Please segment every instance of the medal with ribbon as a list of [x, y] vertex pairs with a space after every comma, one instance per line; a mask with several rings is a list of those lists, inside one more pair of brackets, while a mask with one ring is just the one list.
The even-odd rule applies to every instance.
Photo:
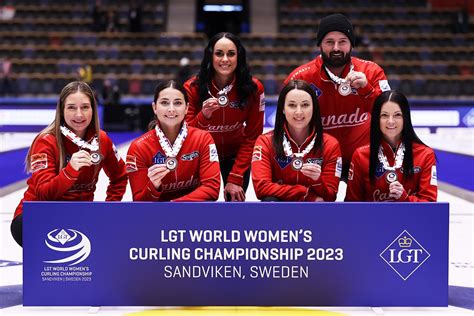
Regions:
[[224, 89], [219, 90], [216, 85], [212, 81], [213, 87], [217, 90], [218, 90], [217, 96], [212, 95], [208, 85], [208, 94], [212, 97], [217, 99], [218, 103], [221, 107], [224, 107], [228, 105], [229, 101], [227, 94], [232, 90], [234, 81], [235, 81], [235, 77], [231, 84], [228, 85], [223, 88]]
[[311, 141], [302, 152], [294, 153], [293, 153], [290, 142], [286, 136], [287, 135], [283, 135], [283, 149], [286, 156], [292, 158], [292, 162], [291, 164], [293, 169], [297, 171], [301, 170], [303, 166], [304, 162], [303, 157], [307, 154], [313, 149], [315, 142], [316, 138], [316, 134]]
[[184, 121], [182, 127], [173, 145], [172, 146], [170, 142], [161, 129], [156, 125], [155, 129], [160, 145], [164, 151], [167, 157], [165, 161], [166, 168], [172, 171], [176, 169], [178, 164], [178, 160], [176, 158], [186, 138], [187, 134], [187, 125]]
[[75, 134], [75, 133], [65, 126], [60, 127], [61, 134], [71, 141], [81, 149], [86, 149], [90, 151], [91, 159], [92, 164], [96, 165], [99, 164], [102, 159], [102, 156], [99, 151], [99, 144], [97, 135], [93, 137], [89, 144], [89, 142], [85, 141]]
[[389, 184], [398, 180], [396, 170], [400, 168], [401, 167], [403, 163], [405, 147], [403, 143], [401, 143], [398, 148], [396, 153], [394, 166], [390, 166], [388, 162], [388, 160], [385, 154], [384, 155], [383, 146], [381, 145], [379, 146], [378, 157], [379, 160], [382, 164], [384, 169], [388, 171], [389, 171], [386, 176], [386, 180]]
[[[340, 95], [344, 96], [348, 96], [350, 94], [352, 90], [349, 82], [346, 80], [337, 76], [330, 71], [326, 66], [325, 69], [329, 76], [332, 81], [333, 81], [340, 86], [338, 86], [338, 91]], [[349, 73], [353, 72], [354, 67], [351, 63]]]

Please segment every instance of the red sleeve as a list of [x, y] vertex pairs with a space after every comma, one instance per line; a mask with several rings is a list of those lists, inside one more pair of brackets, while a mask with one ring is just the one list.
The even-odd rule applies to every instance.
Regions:
[[363, 170], [361, 164], [361, 154], [359, 150], [356, 150], [353, 154], [348, 175], [347, 188], [346, 192], [345, 201], [364, 201], [364, 185], [363, 181], [364, 177]]
[[406, 190], [398, 201], [417, 202], [437, 202], [437, 177], [436, 162], [434, 153], [431, 149], [427, 147], [426, 150], [429, 151], [424, 159], [419, 160], [425, 162], [422, 168], [418, 186], [418, 190], [411, 195], [407, 195]]
[[252, 179], [255, 192], [258, 199], [262, 199], [268, 197], [275, 197], [283, 201], [303, 201], [308, 192], [308, 188], [302, 185], [295, 185], [279, 184], [272, 181], [272, 158], [274, 154], [272, 143], [266, 135], [261, 135], [257, 140], [253, 149], [252, 168]]
[[44, 135], [46, 136], [41, 136], [34, 142], [31, 154], [31, 169], [33, 172], [30, 180], [29, 181], [34, 186], [35, 195], [39, 201], [56, 200], [61, 198], [75, 183], [79, 175], [80, 171], [76, 171], [69, 163], [61, 170], [57, 173], [58, 152], [56, 148], [56, 140], [54, 136], [50, 135]]
[[186, 81], [184, 85], [188, 98], [189, 105], [187, 115], [186, 113], [185, 119], [189, 126], [196, 127], [202, 129], [206, 129], [209, 124], [210, 124], [210, 120], [205, 118], [201, 111], [202, 105], [200, 102], [198, 89], [197, 82], [197, 78], [193, 77]]
[[220, 182], [220, 170], [218, 156], [216, 147], [210, 134], [203, 131], [204, 137], [199, 142], [200, 146], [199, 153], [200, 151], [199, 164], [199, 175], [200, 185], [195, 190], [188, 194], [172, 201], [215, 201], [219, 198]]
[[[149, 167], [146, 163], [146, 158], [140, 151], [140, 147], [137, 146], [135, 142], [132, 142], [127, 153], [126, 163], [128, 175], [133, 196], [133, 201], [158, 201], [161, 195], [161, 191], [157, 190], [149, 179], [148, 176], [148, 169]], [[140, 143], [144, 144], [145, 142]]]
[[125, 168], [125, 164], [119, 155], [115, 147], [110, 139], [105, 132], [101, 131], [101, 145], [104, 148], [105, 158], [103, 166], [105, 172], [109, 179], [109, 183], [107, 191], [106, 201], [121, 201], [126, 189], [128, 178], [127, 173]]
[[243, 176], [246, 171], [251, 166], [252, 152], [256, 139], [262, 134], [263, 130], [265, 102], [265, 98], [263, 85], [257, 80], [255, 80], [258, 87], [257, 91], [253, 96], [249, 98], [249, 102], [247, 106], [249, 106], [249, 110], [244, 131], [244, 140], [241, 144], [231, 171], [230, 172], [227, 181], [234, 184], [241, 186], [243, 185]]
[[340, 148], [339, 144], [336, 139], [332, 138], [332, 139], [324, 144], [323, 151], [323, 164], [320, 178], [316, 182], [316, 183], [310, 186], [310, 190], [315, 192], [317, 196], [321, 197], [325, 201], [335, 201], [336, 199], [342, 167], [342, 160]]

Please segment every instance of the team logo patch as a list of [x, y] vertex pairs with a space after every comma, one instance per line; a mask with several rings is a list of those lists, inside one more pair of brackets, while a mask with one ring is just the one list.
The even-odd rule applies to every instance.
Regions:
[[129, 172], [134, 172], [138, 170], [136, 162], [136, 157], [132, 155], [127, 155], [126, 158], [126, 171]]
[[265, 94], [263, 93], [261, 94], [260, 95], [259, 110], [261, 112], [265, 111]]
[[340, 179], [342, 172], [342, 157], [338, 157], [337, 160], [335, 170], [335, 176], [339, 177]]
[[383, 164], [379, 162], [376, 168], [375, 169], [375, 177], [378, 178], [382, 177], [384, 175], [386, 171], [383, 166]]
[[383, 93], [385, 91], [391, 90], [391, 88], [388, 82], [388, 80], [380, 80], [379, 82], [379, 86]]
[[316, 93], [316, 94], [318, 97], [322, 95], [322, 90], [320, 90], [317, 86], [312, 83], [310, 85]]
[[210, 144], [209, 147], [209, 158], [211, 162], [219, 162], [218, 153], [215, 144]]
[[252, 162], [257, 161], [261, 161], [262, 159], [262, 146], [254, 146], [252, 157]]
[[187, 154], [185, 154], [181, 156], [181, 160], [188, 161], [189, 161], [193, 160], [199, 156], [199, 155], [198, 151], [195, 151]]
[[354, 166], [352, 162], [351, 161], [350, 166], [348, 174], [348, 180], [353, 180], [354, 172]]
[[323, 159], [321, 158], [309, 158], [305, 161], [308, 163], [313, 164], [319, 164], [317, 165], [322, 166], [323, 162]]
[[32, 173], [33, 173], [39, 170], [46, 169], [48, 166], [48, 161], [47, 154], [45, 153], [37, 153], [39, 154], [35, 154], [31, 155], [31, 159], [30, 168]]
[[276, 156], [275, 159], [280, 167], [282, 169], [286, 168], [290, 163], [291, 165], [292, 159], [289, 157], [280, 158]]
[[430, 184], [436, 186], [437, 186], [437, 172], [436, 167], [434, 164], [431, 168], [431, 175]]
[[152, 164], [165, 164], [167, 156], [162, 153], [158, 151], [156, 155], [153, 158]]

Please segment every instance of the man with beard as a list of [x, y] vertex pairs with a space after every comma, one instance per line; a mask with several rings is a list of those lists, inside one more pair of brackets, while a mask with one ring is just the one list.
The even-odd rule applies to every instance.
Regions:
[[308, 82], [317, 93], [321, 114], [322, 124], [325, 132], [333, 136], [339, 141], [342, 153], [342, 179], [346, 181], [350, 162], [353, 152], [359, 147], [369, 143], [370, 115], [374, 99], [383, 92], [390, 89], [386, 76], [382, 68], [376, 63], [351, 56], [352, 49], [355, 45], [355, 37], [353, 27], [350, 21], [343, 14], [333, 14], [325, 17], [320, 21], [317, 37], [317, 41], [321, 54], [311, 61], [295, 69], [285, 81], [285, 85], [289, 80], [301, 79]]

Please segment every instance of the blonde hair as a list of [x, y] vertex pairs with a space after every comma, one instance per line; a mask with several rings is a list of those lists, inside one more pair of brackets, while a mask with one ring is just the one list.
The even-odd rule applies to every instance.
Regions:
[[[54, 135], [56, 138], [56, 142], [59, 153], [59, 170], [65, 167], [65, 155], [66, 157], [65, 148], [61, 136], [60, 127], [65, 123], [64, 116], [65, 101], [68, 96], [77, 92], [82, 92], [89, 98], [93, 112], [91, 122], [89, 126], [93, 126], [96, 134], [100, 134], [100, 127], [96, 101], [93, 90], [87, 83], [80, 81], [75, 81], [66, 85], [61, 92], [57, 103], [55, 117], [54, 121], [40, 132], [33, 141], [31, 146], [28, 151], [25, 161], [25, 168], [27, 172], [31, 172], [31, 155], [32, 149], [35, 145], [37, 139], [42, 136], [48, 134]], [[100, 139], [99, 141], [99, 151], [100, 149]]]

